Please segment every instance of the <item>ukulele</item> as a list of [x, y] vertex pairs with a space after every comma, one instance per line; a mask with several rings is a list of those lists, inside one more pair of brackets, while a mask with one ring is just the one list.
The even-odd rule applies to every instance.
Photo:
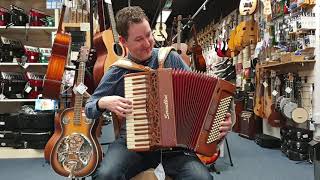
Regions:
[[64, 4], [62, 7], [57, 33], [52, 47], [52, 53], [49, 61], [43, 86], [43, 91], [42, 93], [45, 98], [54, 99], [59, 99], [61, 86], [62, 82], [62, 79], [65, 68], [66, 62], [69, 58], [69, 54], [71, 43], [71, 35], [66, 33], [62, 32], [62, 24], [66, 7]]
[[258, 0], [241, 0], [239, 6], [239, 11], [240, 15], [244, 15], [243, 16], [247, 15], [251, 15], [256, 12], [258, 2], [256, 1]]
[[50, 161], [52, 167], [57, 174], [71, 178], [76, 178], [88, 176], [94, 172], [99, 163], [102, 159], [102, 149], [95, 136], [95, 132], [98, 123], [92, 119], [87, 119], [84, 114], [83, 101], [84, 92], [86, 89], [84, 85], [85, 62], [88, 58], [89, 48], [82, 47], [80, 53], [78, 74], [74, 89], [75, 93], [75, 100], [74, 107], [65, 109], [60, 115], [59, 122], [61, 133], [51, 152]]
[[180, 15], [178, 16], [177, 29], [177, 43], [172, 44], [172, 45], [177, 51], [177, 52], [182, 58], [187, 65], [190, 66], [191, 62], [190, 64], [190, 58], [187, 54], [188, 49], [188, 45], [184, 43], [181, 43], [181, 27], [182, 29], [181, 24], [182, 16]]

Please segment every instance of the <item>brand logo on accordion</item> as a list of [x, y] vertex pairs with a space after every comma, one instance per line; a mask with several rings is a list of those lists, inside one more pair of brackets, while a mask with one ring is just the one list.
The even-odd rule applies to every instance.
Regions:
[[168, 96], [166, 95], [164, 95], [163, 104], [164, 102], [165, 110], [165, 114], [164, 115], [165, 119], [170, 119], [169, 114], [168, 100]]

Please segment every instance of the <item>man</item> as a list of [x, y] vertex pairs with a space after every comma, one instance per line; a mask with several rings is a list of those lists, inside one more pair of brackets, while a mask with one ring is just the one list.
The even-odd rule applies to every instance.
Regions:
[[[142, 171], [151, 167], [156, 168], [160, 163], [163, 165], [165, 173], [175, 179], [206, 180], [213, 179], [206, 166], [201, 163], [194, 152], [180, 148], [174, 148], [170, 151], [138, 152], [129, 151], [126, 146], [126, 142], [125, 127], [122, 127], [119, 138], [109, 146], [104, 158], [96, 172], [93, 176], [93, 179], [104, 180], [129, 179]], [[120, 41], [129, 51], [128, 58], [136, 63], [156, 69], [158, 68], [158, 49], [154, 48], [154, 41], [148, 19], [143, 10], [139, 7], [125, 7], [116, 14], [117, 30], [120, 36]], [[123, 118], [132, 111], [132, 102], [124, 97], [124, 82], [123, 77], [125, 74], [135, 72], [135, 71], [112, 66], [104, 75], [99, 85], [86, 104], [86, 114], [88, 118], [98, 118], [103, 111], [110, 111]], [[171, 52], [165, 62], [164, 66], [179, 69], [190, 70], [180, 57], [176, 52]], [[230, 129], [231, 125], [231, 121], [230, 114], [228, 114], [226, 120], [222, 122], [220, 130], [221, 134], [222, 139]]]

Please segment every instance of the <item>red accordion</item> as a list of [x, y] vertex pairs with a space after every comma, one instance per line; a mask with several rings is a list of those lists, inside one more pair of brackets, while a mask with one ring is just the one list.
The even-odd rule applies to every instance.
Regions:
[[235, 89], [235, 86], [227, 81], [214, 77], [209, 76], [202, 73], [198, 73], [180, 70], [164, 69], [161, 68], [155, 71], [142, 72], [129, 74], [125, 75], [124, 81], [125, 85], [125, 97], [129, 99], [133, 102], [133, 112], [126, 116], [127, 142], [127, 148], [136, 151], [147, 151], [161, 148], [184, 147], [192, 150], [200, 154], [211, 156], [216, 152], [219, 133], [220, 122], [224, 120], [231, 103]]

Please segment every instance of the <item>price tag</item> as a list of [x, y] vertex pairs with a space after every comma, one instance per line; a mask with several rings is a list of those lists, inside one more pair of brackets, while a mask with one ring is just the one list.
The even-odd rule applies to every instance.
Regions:
[[165, 173], [162, 163], [160, 163], [156, 168], [154, 171], [155, 175], [156, 176], [158, 180], [165, 180]]
[[292, 92], [292, 88], [288, 87], [285, 89], [286, 94], [287, 93], [291, 93]]
[[105, 3], [112, 4], [111, 0], [105, 0]]
[[50, 99], [37, 99], [35, 102], [35, 110], [43, 111], [46, 110], [54, 110], [55, 108], [55, 101]]
[[89, 31], [90, 29], [90, 24], [88, 23], [80, 23], [80, 31]]
[[3, 126], [5, 125], [5, 122], [1, 121], [0, 120], [0, 125]]
[[275, 90], [273, 90], [272, 95], [275, 96], [279, 93]]
[[71, 51], [71, 54], [70, 59], [76, 61], [78, 58], [79, 52], [75, 51]]
[[4, 134], [0, 134], [0, 138], [4, 138]]
[[2, 100], [6, 98], [4, 94], [0, 94], [0, 99]]
[[268, 83], [265, 81], [264, 80], [263, 85], [265, 88], [268, 87]]
[[73, 89], [75, 93], [76, 92], [77, 92], [81, 94], [81, 95], [85, 93], [88, 88], [87, 86], [86, 86], [82, 83], [81, 83]]
[[31, 87], [27, 84], [25, 88], [25, 92], [27, 93], [31, 93], [30, 92], [32, 89], [32, 87]]

